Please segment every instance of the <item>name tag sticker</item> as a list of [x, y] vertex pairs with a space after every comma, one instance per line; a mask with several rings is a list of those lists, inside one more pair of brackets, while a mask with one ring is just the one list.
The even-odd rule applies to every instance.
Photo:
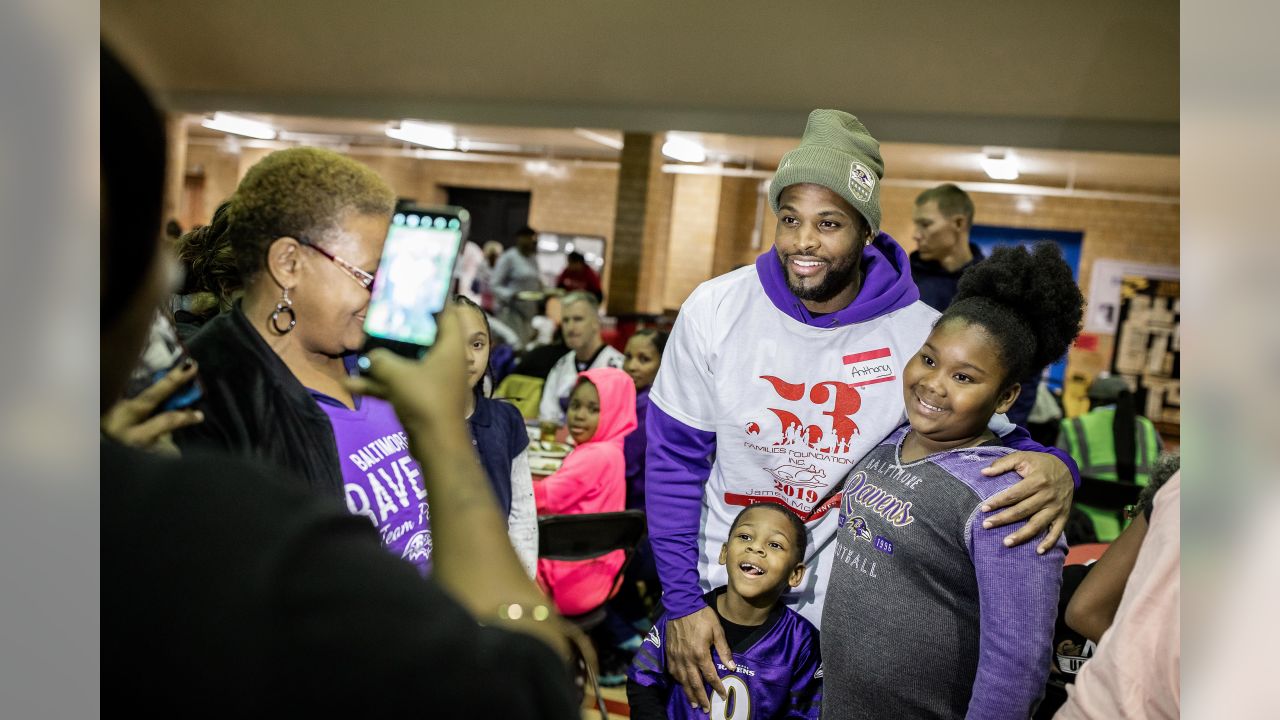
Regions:
[[892, 381], [896, 379], [891, 359], [891, 349], [887, 347], [843, 356], [843, 364], [849, 367], [852, 386], [857, 387]]

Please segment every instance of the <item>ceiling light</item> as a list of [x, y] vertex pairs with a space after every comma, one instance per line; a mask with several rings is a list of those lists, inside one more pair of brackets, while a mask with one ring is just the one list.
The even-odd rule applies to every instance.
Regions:
[[699, 142], [686, 137], [668, 134], [667, 139], [662, 148], [662, 153], [668, 157], [682, 162], [699, 163], [706, 161], [706, 150]]
[[988, 149], [982, 154], [981, 165], [990, 178], [997, 180], [1015, 180], [1020, 176], [1016, 157], [1011, 150]]
[[427, 123], [414, 120], [402, 120], [397, 127], [389, 127], [384, 131], [388, 137], [428, 147], [445, 150], [454, 150], [457, 146], [457, 139], [451, 126], [443, 124]]
[[621, 150], [624, 144], [622, 139], [614, 137], [583, 128], [575, 128], [573, 132], [581, 137], [611, 148], [615, 150]]
[[215, 112], [213, 116], [202, 120], [202, 126], [213, 130], [265, 140], [271, 140], [276, 138], [277, 132], [271, 124], [241, 116], [223, 112]]

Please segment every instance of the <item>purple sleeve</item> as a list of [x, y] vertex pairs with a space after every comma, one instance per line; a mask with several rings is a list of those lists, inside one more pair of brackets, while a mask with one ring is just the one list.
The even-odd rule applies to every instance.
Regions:
[[799, 657], [791, 690], [788, 719], [801, 720], [818, 720], [820, 715], [823, 678], [818, 639], [816, 633], [808, 651]]
[[1064, 450], [1057, 448], [1048, 448], [1033, 440], [1027, 430], [1020, 426], [1014, 425], [1012, 430], [1001, 437], [1002, 444], [1006, 447], [1020, 451], [1038, 452], [1050, 454], [1062, 461], [1072, 475], [1075, 489], [1080, 487], [1080, 473], [1077, 465], [1070, 455]]
[[630, 717], [640, 720], [665, 720], [668, 716], [667, 710], [672, 691], [672, 681], [665, 671], [665, 660], [662, 648], [665, 643], [665, 616], [660, 616], [635, 654], [627, 673], [627, 695], [630, 707]]
[[968, 547], [975, 570], [979, 595], [980, 621], [979, 660], [967, 717], [986, 720], [1015, 719], [1024, 720], [1030, 716], [1033, 706], [1043, 694], [1050, 668], [1053, 636], [1060, 592], [1062, 566], [1065, 555], [1065, 541], [1061, 539], [1045, 555], [1037, 555], [1034, 544], [1026, 543], [1009, 549], [1002, 545], [1008, 529], [1016, 529], [1026, 522], [987, 531], [982, 528], [983, 513], [975, 511], [970, 519]]
[[698, 576], [699, 534], [704, 487], [711, 471], [716, 438], [714, 433], [686, 426], [665, 413], [656, 403], [651, 403], [647, 418], [646, 487], [646, 510], [650, 540], [663, 589], [662, 601], [670, 619], [681, 618], [706, 607]]
[[663, 648], [665, 641], [665, 630], [666, 616], [661, 616], [647, 634], [633, 658], [627, 674], [631, 680], [642, 686], [654, 686], [665, 689], [670, 689], [670, 680], [665, 669], [665, 658]]
[[636, 406], [637, 428], [626, 436], [624, 443], [624, 454], [626, 465], [627, 491], [628, 507], [632, 507], [633, 499], [638, 500], [636, 507], [643, 507], [644, 491], [644, 472], [647, 434], [646, 425], [648, 398], [643, 394], [638, 394]]

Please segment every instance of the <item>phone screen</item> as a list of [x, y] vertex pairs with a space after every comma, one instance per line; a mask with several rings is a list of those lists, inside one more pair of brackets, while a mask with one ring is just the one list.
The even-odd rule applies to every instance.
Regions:
[[445, 307], [452, 284], [454, 266], [467, 232], [469, 217], [466, 210], [459, 208], [421, 208], [397, 210], [390, 226], [375, 279], [364, 327], [368, 340], [366, 347], [383, 346], [405, 355], [420, 355], [436, 341], [437, 327], [434, 316]]

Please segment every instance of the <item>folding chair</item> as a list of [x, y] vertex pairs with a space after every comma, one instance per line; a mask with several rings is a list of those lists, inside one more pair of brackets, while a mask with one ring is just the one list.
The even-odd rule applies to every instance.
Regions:
[[[625, 510], [620, 512], [545, 516], [539, 517], [539, 558], [564, 561], [590, 560], [618, 550], [624, 550], [624, 561], [617, 572], [605, 601], [598, 607], [586, 613], [565, 618], [586, 633], [602, 623], [606, 615], [605, 604], [617, 591], [638, 544], [645, 534], [647, 529], [644, 512], [639, 510]], [[596, 673], [590, 670], [588, 674], [602, 719], [607, 720], [608, 713], [604, 703]]]
[[539, 405], [545, 380], [525, 375], [511, 374], [504, 377], [493, 393], [493, 397], [508, 400], [518, 408], [525, 419], [537, 419], [539, 412]]

